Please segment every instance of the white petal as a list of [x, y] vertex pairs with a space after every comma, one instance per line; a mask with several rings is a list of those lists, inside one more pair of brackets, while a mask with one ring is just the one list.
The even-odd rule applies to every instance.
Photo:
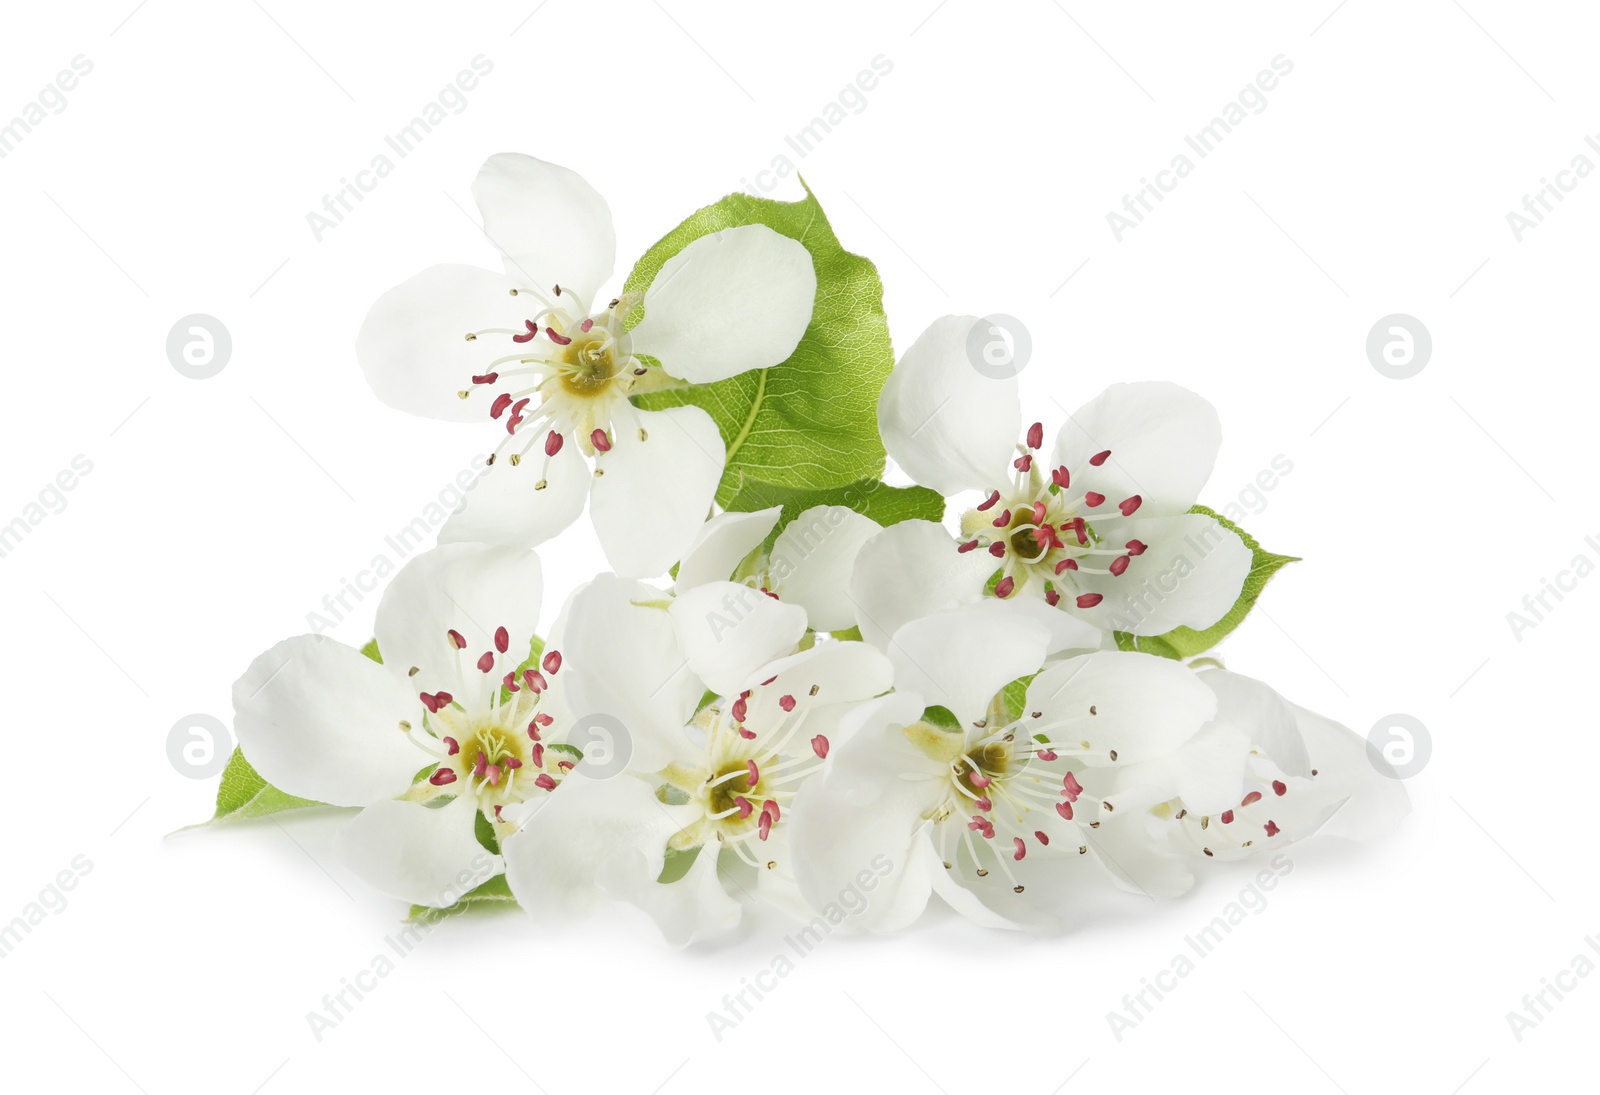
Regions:
[[[421, 670], [412, 678], [419, 691], [447, 691], [465, 703], [469, 697], [459, 695], [459, 681], [499, 688], [500, 679], [524, 660], [538, 625], [542, 593], [541, 567], [537, 555], [527, 548], [463, 543], [445, 544], [416, 556], [399, 571], [379, 602], [374, 627], [380, 655], [394, 671], [405, 674], [414, 666]], [[484, 653], [494, 653], [495, 671], [485, 675], [475, 665]], [[509, 642], [505, 654], [495, 650], [496, 630], [505, 627]], [[454, 629], [467, 644], [458, 650], [448, 635]]]
[[958, 553], [956, 540], [939, 524], [914, 519], [890, 526], [862, 545], [851, 580], [851, 593], [863, 637], [883, 650], [895, 631], [911, 620], [980, 601], [987, 578], [995, 568], [995, 560], [982, 552]]
[[1206, 815], [1226, 809], [1242, 797], [1245, 771], [1251, 744], [1247, 736], [1234, 727], [1214, 722], [1200, 731], [1176, 754], [1171, 765], [1172, 790], [1191, 811]]
[[737, 695], [758, 670], [793, 650], [807, 629], [806, 612], [797, 606], [785, 604], [750, 586], [729, 582], [715, 582], [699, 586], [674, 599], [669, 612], [678, 642], [691, 670], [719, 695]]
[[990, 702], [1008, 683], [1037, 672], [1045, 659], [1050, 637], [1047, 629], [1028, 616], [1011, 611], [1005, 603], [991, 601], [910, 622], [896, 632], [886, 651], [894, 664], [897, 689], [918, 692], [929, 706], [945, 706], [967, 727], [986, 718]]
[[789, 359], [810, 322], [818, 286], [812, 258], [806, 246], [763, 225], [747, 225], [723, 230], [695, 240], [663, 265], [645, 293], [645, 316], [632, 332], [634, 351], [657, 358], [668, 374], [698, 384], [717, 382], [748, 370], [769, 368]]
[[1143, 810], [1134, 815], [1102, 823], [1098, 830], [1083, 830], [1084, 841], [1118, 886], [1129, 892], [1142, 894], [1153, 899], [1176, 898], [1193, 887], [1194, 877], [1185, 857], [1167, 851], [1164, 823]]
[[817, 506], [800, 513], [778, 536], [770, 554], [769, 571], [776, 591], [785, 600], [805, 607], [811, 628], [820, 631], [843, 631], [857, 625], [856, 606], [850, 595], [850, 583], [860, 548], [883, 528], [875, 521], [844, 506]]
[[997, 379], [985, 375], [973, 363], [973, 332], [984, 323], [974, 316], [949, 316], [936, 320], [905, 353], [884, 386], [879, 403], [879, 428], [890, 457], [917, 482], [949, 496], [969, 489], [991, 490], [1010, 476], [1008, 466], [1019, 438], [1020, 407], [1016, 377]]
[[1181, 747], [1215, 715], [1216, 696], [1185, 664], [1143, 654], [1107, 651], [1067, 659], [1047, 667], [1030, 684], [1027, 695], [1028, 711], [1044, 713], [1039, 723], [1055, 742], [1089, 742], [1080, 761], [1084, 765], [1132, 764], [1163, 756]]
[[781, 506], [755, 512], [727, 512], [718, 514], [705, 522], [681, 560], [674, 588], [678, 593], [708, 582], [727, 580], [742, 561], [763, 542], [776, 523], [782, 511]]
[[986, 902], [970, 884], [979, 880], [958, 878], [956, 868], [966, 868], [965, 874], [976, 868], [970, 864], [964, 847], [959, 845], [957, 853], [958, 863], [952, 868], [945, 868], [929, 841], [918, 854], [928, 862], [927, 873], [935, 893], [949, 906], [971, 922], [982, 927], [1000, 929], [1018, 929], [1024, 921], [1033, 919], [1031, 905], [1018, 901], [1008, 888], [1005, 896], [1011, 897], [1009, 915], [1001, 913], [990, 902], [999, 895], [994, 886], [985, 886], [984, 894], [992, 899]]
[[[1221, 442], [1221, 424], [1213, 405], [1194, 393], [1168, 382], [1116, 383], [1068, 418], [1058, 434], [1051, 467], [1067, 466], [1074, 490], [1096, 490], [1115, 503], [1135, 494], [1142, 498], [1141, 513], [1157, 517], [1188, 512], [1211, 474]], [[1099, 468], [1089, 464], [1090, 458], [1109, 449], [1110, 455]]]
[[[943, 885], [935, 887], [945, 901], [981, 926], [1028, 930], [1039, 934], [1059, 932], [1068, 916], [1079, 918], [1101, 912], [1115, 889], [1103, 854], [1109, 822], [1096, 829], [1065, 820], [1047, 806], [1031, 810], [1018, 825], [1024, 838], [1029, 830], [1044, 833], [1050, 842], [1027, 840], [1024, 860], [1015, 859], [1011, 839], [973, 841], [971, 847], [951, 834], [936, 838], [952, 861], [952, 869], [943, 871]], [[943, 823], [959, 831], [964, 819], [958, 816]]]
[[257, 658], [233, 687], [234, 727], [247, 760], [270, 784], [290, 794], [340, 806], [361, 806], [405, 792], [428, 759], [399, 727], [406, 720], [421, 732], [422, 705], [396, 674], [357, 651], [325, 636], [305, 635], [281, 642]]
[[903, 727], [921, 717], [922, 698], [898, 692], [863, 705], [846, 718], [821, 774], [803, 784], [788, 817], [797, 880], [809, 904], [821, 910], [848, 891], [870, 890], [867, 909], [845, 923], [870, 930], [893, 931], [920, 917], [932, 890], [932, 881], [916, 842], [926, 843], [924, 813], [938, 805], [943, 792], [941, 764], [917, 751], [906, 739]]
[[493, 328], [522, 329], [528, 310], [508, 293], [514, 283], [498, 273], [466, 265], [440, 265], [429, 268], [383, 294], [370, 310], [356, 339], [357, 358], [370, 386], [383, 403], [415, 415], [458, 421], [489, 421], [489, 390], [482, 387], [463, 400], [457, 392], [474, 388], [471, 377], [491, 372], [491, 361], [512, 349], [506, 338], [487, 335], [469, 342], [467, 333]]
[[1103, 530], [1111, 544], [1118, 547], [1136, 538], [1148, 546], [1120, 576], [1080, 573], [1073, 575], [1079, 592], [1101, 594], [1104, 600], [1089, 609], [1078, 609], [1073, 598], [1063, 597], [1062, 608], [1099, 627], [1139, 635], [1161, 635], [1181, 625], [1203, 631], [1221, 619], [1235, 605], [1253, 563], [1252, 552], [1238, 536], [1204, 513], [1108, 521]]
[[[1411, 809], [1402, 780], [1392, 777], [1393, 770], [1380, 758], [1376, 766], [1366, 741], [1339, 723], [1290, 703], [1289, 707], [1306, 744], [1311, 766], [1318, 773], [1310, 782], [1312, 796], [1323, 801], [1341, 804], [1320, 831], [1329, 835], [1355, 839], [1370, 839], [1392, 832]], [[1310, 834], [1290, 832], [1295, 840]]]
[[605, 895], [599, 879], [612, 859], [620, 859], [652, 882], [662, 871], [667, 840], [693, 819], [694, 808], [668, 806], [657, 799], [649, 783], [625, 775], [601, 780], [585, 777], [581, 763], [503, 845], [508, 882], [519, 903], [537, 920], [559, 923], [571, 922], [589, 912]]
[[523, 154], [503, 153], [490, 156], [473, 182], [473, 194], [483, 217], [484, 233], [504, 261], [507, 274], [518, 285], [552, 293], [557, 285], [574, 293], [591, 312], [599, 289], [613, 271], [616, 244], [611, 215], [606, 202], [583, 178], [571, 170]]
[[1139, 811], [1178, 797], [1191, 813], [1202, 816], [1219, 813], [1238, 804], [1244, 793], [1251, 739], [1233, 726], [1212, 722], [1175, 751], [1124, 767], [1119, 762], [1115, 790], [1104, 798], [1114, 803], [1117, 812]]
[[723, 890], [734, 897], [752, 896], [762, 905], [769, 906], [801, 923], [813, 920], [814, 912], [802, 894], [794, 876], [794, 857], [789, 825], [779, 824], [772, 831], [767, 841], [761, 842], [761, 866], [757, 867], [742, 860], [735, 851], [725, 850], [718, 860], [718, 868]]
[[704, 690], [702, 682], [688, 669], [666, 609], [655, 604], [666, 600], [661, 591], [607, 574], [597, 577], [572, 597], [562, 646], [561, 700], [575, 714], [575, 726], [607, 731], [622, 738], [616, 748], [628, 751], [628, 765], [638, 771], [654, 771], [682, 755], [684, 725], [692, 715]]
[[433, 908], [449, 908], [466, 893], [503, 870], [502, 858], [489, 852], [476, 840], [475, 827], [478, 810], [474, 796], [460, 796], [441, 806], [432, 808], [418, 803], [384, 800], [367, 807], [335, 835], [334, 849], [341, 862], [370, 885], [401, 900]]
[[1108, 645], [1114, 641], [1108, 633], [1082, 617], [1082, 613], [1051, 606], [1040, 596], [1024, 595], [1007, 599], [1004, 603], [1013, 611], [1028, 617], [1046, 628], [1050, 636], [1048, 652], [1051, 656], [1066, 653], [1087, 653], [1114, 647]]
[[465, 502], [446, 521], [439, 534], [439, 542], [484, 542], [536, 546], [566, 529], [580, 515], [589, 492], [590, 471], [580, 451], [569, 439], [557, 455], [545, 462], [542, 446], [536, 445], [519, 467], [502, 458], [488, 468], [468, 491]]
[[1199, 678], [1218, 695], [1217, 721], [1234, 727], [1243, 733], [1286, 774], [1308, 778], [1312, 768], [1305, 740], [1287, 703], [1278, 693], [1263, 683], [1243, 675], [1212, 667], [1199, 670]]
[[[982, 842], [990, 854], [974, 865], [963, 843], [953, 844], [954, 870], [945, 871], [941, 896], [970, 919], [984, 926], [1027, 929], [1040, 933], [1059, 930], [1067, 918], [1081, 919], [1109, 912], [1107, 899], [1121, 889], [1150, 896], [1173, 889], [1179, 894], [1192, 885], [1185, 856], [1158, 856], [1147, 837], [1143, 845], [1125, 849], [1126, 838], [1112, 830], [1132, 831], [1135, 827], [1105, 823], [1098, 829], [1064, 821], [1049, 808], [1031, 812], [1024, 825], [1044, 831], [1052, 841], [1047, 847], [1030, 842], [1026, 858], [1017, 862], [1009, 853], [1009, 843]], [[988, 877], [975, 877], [975, 867], [987, 867]], [[1026, 888], [1021, 895], [1012, 890], [1012, 879]]]
[[614, 420], [613, 449], [596, 457], [597, 478], [592, 489], [591, 518], [612, 569], [622, 576], [641, 578], [659, 576], [682, 558], [699, 533], [713, 501], [725, 462], [725, 447], [715, 423], [703, 409], [687, 406], [651, 412], [620, 408]]
[[602, 867], [600, 883], [610, 896], [638, 906], [654, 919], [668, 945], [681, 948], [694, 942], [723, 935], [737, 926], [741, 918], [742, 906], [728, 894], [721, 881], [718, 845], [701, 846], [694, 862], [682, 878], [665, 884], [656, 881], [660, 867], [652, 875], [642, 853], [614, 859]]
[[796, 701], [796, 711], [806, 716], [809, 737], [825, 730], [820, 712], [807, 713], [807, 709], [838, 707], [837, 718], [852, 704], [886, 693], [894, 685], [894, 668], [888, 658], [866, 643], [851, 641], [821, 641], [811, 648], [766, 664], [745, 681], [746, 686], [761, 684], [748, 699], [748, 723], [753, 726], [771, 725], [783, 719], [782, 701], [786, 696]]

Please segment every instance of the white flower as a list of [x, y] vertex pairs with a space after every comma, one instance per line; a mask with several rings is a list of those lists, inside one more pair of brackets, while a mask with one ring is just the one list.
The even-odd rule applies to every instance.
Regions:
[[1104, 793], [1139, 811], [1124, 811], [1114, 824], [1132, 829], [1128, 836], [1164, 853], [1225, 860], [1268, 854], [1317, 833], [1366, 840], [1392, 831], [1410, 807], [1402, 784], [1383, 759], [1347, 728], [1295, 705], [1258, 680], [1209, 666], [1195, 674], [1219, 699], [1212, 732], [1223, 731], [1249, 744], [1239, 780], [1220, 788], [1226, 794], [1206, 800], [1186, 795], [1169, 796], [1160, 790], [1130, 792], [1139, 775], [1130, 768], [1107, 774]]
[[830, 632], [846, 631], [857, 625], [857, 613], [849, 582], [861, 547], [884, 527], [846, 506], [824, 505], [802, 511], [776, 537], [770, 550], [758, 552], [782, 513], [781, 506], [755, 512], [726, 512], [708, 519], [680, 562], [674, 589], [679, 594], [709, 582], [733, 578], [777, 595], [783, 601], [804, 608], [811, 629]]
[[998, 572], [991, 594], [1001, 599], [1034, 599], [1059, 612], [1038, 614], [1053, 630], [1052, 650], [1101, 644], [1087, 640], [1082, 623], [1100, 631], [1156, 636], [1181, 625], [1202, 630], [1218, 621], [1235, 603], [1252, 563], [1251, 551], [1212, 517], [1188, 513], [1213, 466], [1221, 440], [1216, 411], [1200, 397], [1169, 383], [1116, 384], [1070, 416], [1057, 435], [1048, 466], [1041, 466], [1044, 426], [1035, 421], [1018, 445], [1021, 419], [1015, 378], [994, 379], [973, 368], [968, 337], [978, 319], [954, 316], [937, 320], [907, 351], [884, 387], [879, 406], [881, 432], [890, 456], [918, 482], [948, 495], [979, 489], [988, 496], [963, 517], [959, 546], [926, 521], [892, 526], [862, 548], [853, 585], [866, 638], [880, 645], [905, 621], [979, 599]]
[[[723, 442], [710, 416], [695, 406], [645, 412], [632, 407], [628, 395], [682, 382], [708, 383], [780, 363], [790, 355], [810, 322], [817, 284], [813, 263], [805, 246], [760, 224], [731, 228], [697, 239], [665, 263], [643, 295], [606, 299], [598, 295], [614, 266], [615, 239], [609, 207], [585, 181], [570, 170], [523, 155], [498, 153], [486, 162], [473, 185], [488, 239], [502, 252], [505, 274], [458, 264], [432, 267], [385, 294], [372, 308], [357, 340], [358, 357], [378, 397], [410, 413], [453, 420], [494, 419], [503, 432], [488, 473], [441, 532], [441, 540], [540, 543], [573, 523], [591, 492], [585, 455], [594, 459], [591, 517], [613, 570], [639, 577], [658, 575], [681, 556], [710, 506], [726, 460]], [[642, 303], [645, 317], [630, 331], [623, 322]]]
[[[624, 726], [631, 752], [624, 772], [583, 760], [557, 795], [529, 812], [521, 831], [505, 842], [508, 881], [522, 905], [541, 921], [570, 921], [606, 898], [631, 903], [650, 913], [669, 942], [679, 945], [728, 930], [738, 922], [742, 907], [733, 894], [758, 893], [798, 912], [802, 909], [788, 852], [786, 815], [797, 788], [821, 766], [839, 719], [855, 705], [890, 685], [891, 668], [883, 656], [861, 642], [824, 641], [804, 651], [794, 650], [808, 628], [804, 612], [747, 586], [722, 581], [701, 585], [672, 601], [666, 612], [647, 601], [655, 591], [605, 575], [575, 598], [567, 646], [575, 665], [593, 666], [589, 643], [625, 642], [624, 660], [601, 678], [577, 671], [566, 683], [572, 709]], [[660, 882], [669, 852], [695, 857], [681, 878]], [[702, 680], [719, 698], [698, 706]]]
[[[998, 695], [1007, 684], [1040, 670], [1050, 641], [1047, 628], [1002, 604], [986, 603], [911, 622], [895, 634], [888, 650], [896, 671], [896, 691], [847, 715], [823, 773], [803, 789], [792, 811], [796, 860], [802, 892], [815, 903], [838, 891], [880, 855], [894, 866], [856, 926], [885, 932], [915, 921], [933, 893], [977, 923], [1002, 927], [1053, 923], [1062, 907], [1110, 876], [1127, 884], [1130, 874], [1146, 886], [1172, 875], [1185, 887], [1187, 874], [1172, 858], [1137, 840], [1123, 841], [1107, 822], [1117, 813], [1180, 794], [1215, 804], [1232, 795], [1242, 776], [1247, 742], [1236, 734], [1210, 731], [1216, 696], [1183, 664], [1133, 652], [1099, 652], [1055, 662], [1031, 679], [1021, 718], [1008, 721]], [[1095, 772], [1125, 769], [1136, 774], [1116, 795], [1096, 795], [1090, 787]]]
[[550, 648], [539, 665], [519, 672], [537, 623], [541, 594], [540, 562], [531, 549], [451, 543], [418, 555], [397, 573], [378, 606], [375, 631], [383, 664], [325, 636], [307, 635], [283, 641], [258, 657], [234, 686], [235, 729], [245, 756], [267, 781], [287, 793], [339, 806], [365, 807], [335, 838], [339, 859], [372, 885], [398, 898], [425, 905], [447, 904], [501, 870], [500, 856], [490, 855], [476, 837], [480, 815], [499, 836], [514, 831], [502, 809], [553, 792], [577, 758], [561, 751], [563, 728], [551, 714], [548, 688], [563, 664], [560, 652]]

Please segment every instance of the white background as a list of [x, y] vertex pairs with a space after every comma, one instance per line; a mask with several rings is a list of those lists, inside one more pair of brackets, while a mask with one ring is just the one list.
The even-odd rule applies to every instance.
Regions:
[[[1571, 1089], [1600, 1006], [1600, 977], [1589, 977], [1519, 1043], [1505, 1018], [1600, 933], [1591, 843], [1596, 724], [1589, 692], [1600, 579], [1585, 579], [1518, 641], [1506, 614], [1600, 543], [1592, 469], [1594, 260], [1600, 179], [1585, 179], [1519, 243], [1505, 218], [1600, 131], [1592, 11], [1494, 0], [1124, 6], [1041, 0], [772, 4], [558, 0], [439, 6], [126, 2], [14, 9], [0, 47], [0, 120], [19, 110], [80, 53], [94, 71], [0, 163], [7, 356], [0, 524], [18, 515], [80, 453], [94, 468], [0, 565], [8, 749], [0, 921], [17, 914], [79, 854], [93, 864], [69, 900], [0, 961], [0, 1035], [10, 1076], [61, 1089], [162, 1093], [474, 1087], [510, 1091], [1118, 1090], [1491, 1091]], [[259, 651], [294, 632], [490, 441], [479, 429], [407, 418], [372, 399], [353, 359], [353, 335], [375, 295], [432, 262], [495, 263], [472, 219], [468, 183], [487, 154], [514, 149], [573, 166], [610, 198], [618, 225], [620, 271], [675, 222], [789, 154], [818, 193], [845, 245], [878, 263], [897, 349], [945, 312], [1010, 313], [1032, 332], [1024, 401], [1049, 428], [1113, 379], [1171, 378], [1216, 402], [1227, 438], [1205, 501], [1223, 508], [1281, 454], [1293, 464], [1243, 522], [1269, 549], [1302, 556], [1223, 651], [1229, 665], [1362, 732], [1393, 711], [1431, 728], [1432, 760], [1408, 785], [1416, 810], [1393, 840], [1375, 846], [1300, 845], [1272, 898], [1119, 1043], [1105, 1020], [1237, 894], [1247, 876], [1218, 871], [1180, 903], [1128, 902], [1119, 915], [1050, 942], [983, 932], [946, 915], [892, 940], [829, 939], [719, 1044], [704, 1017], [780, 951], [786, 924], [759, 922], [726, 946], [671, 953], [631, 915], [552, 939], [518, 915], [447, 923], [319, 1042], [305, 1017], [381, 952], [404, 911], [342, 874], [329, 855], [327, 818], [165, 836], [210, 814], [214, 782], [186, 779], [166, 759], [167, 730], [190, 712], [230, 719], [229, 685]], [[1105, 218], [1281, 53], [1295, 66], [1254, 114], [1119, 243]], [[479, 53], [495, 70], [320, 243], [305, 220]], [[1411, 313], [1433, 332], [1433, 358], [1415, 379], [1387, 380], [1366, 359], [1367, 331], [1389, 313]], [[166, 332], [191, 312], [220, 317], [235, 345], [220, 376], [190, 381], [167, 363]], [[785, 144], [881, 53], [894, 69], [808, 157]], [[550, 604], [604, 565], [584, 523], [544, 550]], [[352, 644], [368, 638], [374, 595], [334, 631]]]

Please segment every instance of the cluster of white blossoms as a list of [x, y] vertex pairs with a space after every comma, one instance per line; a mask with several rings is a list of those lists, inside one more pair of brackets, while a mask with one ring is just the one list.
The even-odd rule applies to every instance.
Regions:
[[[887, 338], [877, 297], [837, 284], [843, 252], [805, 230], [774, 229], [781, 203], [727, 198], [732, 215], [671, 238], [670, 255], [608, 297], [615, 239], [608, 206], [577, 174], [523, 154], [491, 157], [473, 189], [505, 272], [435, 266], [381, 297], [362, 327], [356, 353], [376, 395], [395, 407], [496, 432], [492, 466], [431, 548], [402, 567], [382, 596], [369, 651], [308, 634], [264, 652], [235, 684], [236, 771], [284, 804], [357, 808], [335, 841], [340, 860], [379, 891], [429, 910], [512, 898], [541, 923], [569, 922], [608, 902], [636, 905], [678, 946], [731, 930], [754, 902], [800, 919], [881, 932], [912, 924], [935, 897], [983, 926], [1049, 929], [1109, 888], [1161, 898], [1185, 892], [1210, 862], [1268, 855], [1320, 831], [1361, 838], [1389, 830], [1408, 807], [1401, 785], [1350, 731], [1199, 655], [1240, 622], [1262, 590], [1259, 546], [1197, 503], [1221, 445], [1219, 417], [1205, 400], [1171, 383], [1116, 383], [1065, 419], [1047, 450], [1045, 424], [1022, 414], [1018, 381], [974, 367], [974, 316], [939, 318], [883, 372], [825, 378], [831, 351]], [[912, 485], [854, 482], [782, 491], [746, 453], [751, 432], [787, 430], [793, 466], [824, 477], [850, 431], [811, 424], [852, 404], [799, 386], [803, 375], [844, 386], [865, 409], [880, 469], [885, 451]], [[581, 584], [539, 636], [543, 577], [536, 547], [574, 523], [586, 505], [610, 568]], [[757, 414], [783, 391], [792, 402], [770, 421]]]

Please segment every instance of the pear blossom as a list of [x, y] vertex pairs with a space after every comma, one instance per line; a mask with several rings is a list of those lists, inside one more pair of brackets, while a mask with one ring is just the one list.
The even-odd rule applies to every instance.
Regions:
[[1098, 631], [1157, 636], [1181, 625], [1201, 630], [1217, 622], [1237, 601], [1253, 555], [1237, 535], [1209, 516], [1189, 512], [1212, 469], [1221, 441], [1216, 411], [1197, 395], [1167, 382], [1115, 384], [1070, 416], [1058, 432], [1046, 463], [1042, 420], [1022, 429], [1016, 378], [993, 379], [973, 367], [967, 348], [976, 317], [952, 316], [937, 320], [907, 351], [884, 387], [879, 406], [880, 429], [890, 456], [916, 481], [949, 496], [977, 489], [985, 497], [962, 516], [959, 541], [926, 522], [905, 522], [887, 529], [861, 548], [852, 591], [866, 617], [862, 634], [880, 645], [908, 620], [988, 597], [1043, 602], [1056, 651], [1084, 645], [1083, 623]]
[[861, 547], [884, 528], [874, 520], [844, 505], [820, 505], [801, 512], [778, 533], [769, 550], [760, 550], [781, 516], [782, 506], [753, 512], [728, 512], [715, 515], [706, 522], [680, 562], [674, 589], [679, 594], [709, 582], [734, 578], [804, 609], [811, 629], [830, 632], [846, 631], [858, 625], [857, 614], [849, 583]]
[[[803, 788], [791, 812], [799, 886], [812, 902], [836, 892], [879, 855], [895, 866], [855, 924], [869, 930], [890, 931], [915, 921], [934, 894], [975, 922], [994, 927], [1043, 927], [1058, 922], [1064, 904], [1114, 880], [1134, 886], [1182, 873], [1164, 851], [1106, 824], [1117, 814], [1178, 796], [1219, 807], [1235, 794], [1244, 774], [1249, 741], [1231, 728], [1212, 728], [1217, 696], [1180, 663], [1137, 653], [1102, 651], [1045, 664], [1051, 634], [1042, 623], [990, 601], [913, 621], [896, 632], [887, 651], [895, 669], [895, 692], [859, 707], [843, 719], [827, 767]], [[1020, 717], [1008, 717], [1001, 693], [1007, 684], [1032, 675]], [[1137, 774], [1127, 785], [1096, 794], [1095, 773], [1128, 769]]]
[[1131, 829], [1130, 838], [1170, 855], [1227, 861], [1270, 854], [1315, 834], [1366, 840], [1391, 832], [1410, 808], [1403, 785], [1383, 758], [1369, 750], [1365, 740], [1335, 722], [1290, 703], [1265, 684], [1213, 665], [1200, 669], [1195, 676], [1217, 696], [1218, 708], [1214, 724], [1250, 742], [1244, 770], [1222, 799], [1205, 801], [1185, 796], [1168, 797], [1164, 790], [1135, 787], [1143, 781], [1134, 767], [1105, 773], [1104, 794], [1135, 811], [1125, 810], [1115, 824]]
[[452, 420], [492, 420], [499, 435], [487, 472], [441, 531], [441, 540], [538, 544], [572, 524], [589, 498], [592, 519], [612, 569], [637, 578], [658, 575], [682, 555], [709, 508], [726, 461], [723, 441], [710, 415], [692, 405], [650, 412], [633, 407], [629, 396], [683, 383], [704, 384], [780, 363], [790, 356], [810, 322], [816, 290], [815, 266], [805, 246], [760, 224], [729, 228], [697, 239], [665, 263], [643, 293], [600, 294], [614, 267], [615, 238], [610, 211], [601, 196], [575, 172], [530, 156], [498, 153], [487, 160], [472, 186], [487, 236], [503, 257], [504, 273], [461, 265], [433, 266], [383, 295], [371, 309], [357, 341], [358, 358], [373, 389], [386, 403], [414, 414]]
[[397, 573], [376, 610], [375, 633], [382, 664], [324, 635], [305, 635], [280, 642], [256, 659], [234, 685], [235, 730], [245, 757], [269, 783], [290, 794], [338, 806], [363, 808], [336, 836], [335, 851], [345, 865], [376, 888], [409, 902], [434, 906], [442, 893], [456, 896], [502, 871], [501, 858], [486, 850], [475, 835], [483, 822], [500, 838], [515, 831], [504, 809], [547, 796], [561, 784], [578, 757], [562, 745], [564, 731], [550, 694], [564, 663], [559, 649], [549, 648], [537, 664], [523, 667], [537, 623], [542, 589], [539, 557], [524, 547], [448, 543], [416, 556]]
[[[559, 794], [527, 811], [520, 831], [505, 843], [508, 881], [522, 905], [540, 921], [570, 921], [605, 900], [623, 901], [647, 911], [669, 942], [679, 945], [727, 931], [737, 924], [743, 911], [738, 896], [756, 893], [799, 914], [804, 908], [793, 880], [787, 818], [796, 790], [826, 762], [831, 735], [851, 707], [888, 689], [893, 671], [884, 656], [863, 643], [826, 640], [798, 650], [808, 628], [804, 611], [741, 584], [715, 581], [685, 592], [662, 611], [647, 588], [602, 575], [574, 601], [575, 628], [567, 640], [575, 664], [596, 664], [587, 651], [628, 635], [627, 666], [614, 680], [578, 673], [568, 681], [573, 711], [601, 712], [626, 728], [631, 754], [625, 770], [615, 774], [584, 760], [576, 766]], [[693, 857], [679, 878], [661, 882], [669, 858]], [[703, 682], [714, 697], [700, 704], [697, 691]]]

